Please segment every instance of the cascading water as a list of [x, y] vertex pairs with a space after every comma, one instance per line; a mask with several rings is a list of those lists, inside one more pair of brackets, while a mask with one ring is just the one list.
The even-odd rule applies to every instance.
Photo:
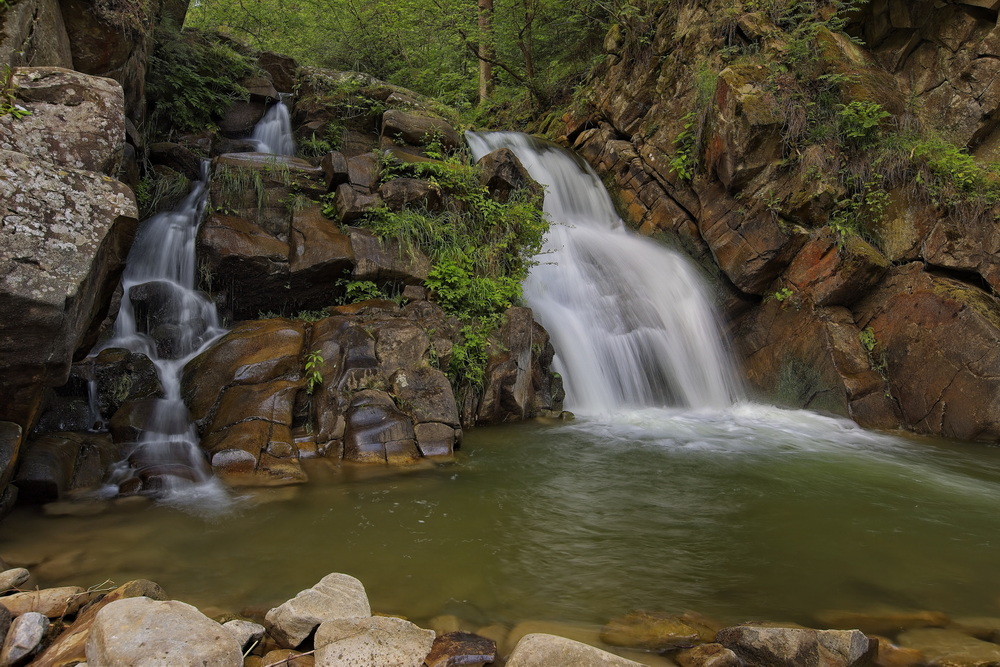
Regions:
[[206, 207], [208, 166], [206, 161], [202, 167], [202, 176], [187, 197], [176, 209], [156, 215], [143, 222], [129, 255], [122, 281], [123, 296], [112, 337], [101, 348], [122, 348], [146, 355], [156, 367], [163, 395], [152, 403], [142, 432], [123, 462], [116, 467], [110, 481], [117, 487], [137, 478], [144, 488], [168, 495], [182, 488], [189, 492], [194, 484], [203, 492], [223, 492], [213, 476], [198, 445], [198, 438], [180, 394], [180, 374], [187, 362], [223, 333], [214, 305], [205, 294], [195, 289], [195, 238]]
[[257, 124], [251, 136], [251, 141], [256, 142], [258, 152], [290, 156], [295, 156], [295, 145], [291, 129], [290, 113], [288, 108], [282, 100], [271, 107], [262, 119]]
[[552, 223], [539, 264], [533, 268], [524, 288], [524, 297], [551, 336], [557, 352], [557, 367], [564, 377], [568, 407], [580, 413], [602, 413], [625, 407], [725, 408], [732, 405], [741, 392], [714, 311], [702, 281], [689, 261], [677, 252], [627, 231], [599, 178], [580, 158], [554, 145], [518, 132], [470, 133], [466, 134], [475, 159], [500, 148], [510, 148], [535, 180], [546, 186], [544, 209]]

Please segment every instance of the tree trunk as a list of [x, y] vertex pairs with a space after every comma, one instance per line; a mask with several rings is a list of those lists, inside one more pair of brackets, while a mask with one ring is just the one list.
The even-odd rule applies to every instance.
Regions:
[[478, 8], [479, 43], [479, 99], [481, 104], [488, 100], [492, 92], [493, 83], [492, 61], [496, 59], [492, 41], [492, 22], [493, 0], [477, 0]]

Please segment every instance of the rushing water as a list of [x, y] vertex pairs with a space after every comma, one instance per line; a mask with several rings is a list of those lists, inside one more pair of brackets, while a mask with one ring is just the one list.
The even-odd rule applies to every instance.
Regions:
[[566, 150], [521, 133], [498, 132], [466, 135], [476, 159], [498, 148], [510, 148], [535, 180], [546, 186], [544, 209], [552, 222], [541, 259], [524, 285], [525, 298], [551, 336], [557, 355], [557, 367], [566, 383], [568, 409], [599, 415], [628, 407], [682, 406], [699, 410], [730, 406], [739, 389], [706, 288], [688, 259], [673, 250], [626, 231], [603, 185], [587, 164]]
[[[137, 498], [17, 510], [0, 525], [0, 553], [13, 564], [29, 566], [41, 585], [90, 585], [145, 576], [160, 582], [171, 596], [214, 610], [267, 609], [336, 570], [363, 580], [376, 609], [423, 621], [442, 613], [456, 614], [474, 626], [542, 618], [595, 625], [630, 610], [673, 611], [692, 609], [729, 621], [768, 619], [822, 624], [822, 610], [937, 609], [957, 615], [1000, 616], [1000, 449], [867, 432], [847, 420], [741, 402], [712, 315], [684, 260], [646, 248], [624, 233], [603, 197], [575, 184], [577, 195], [556, 206], [557, 179], [549, 179], [548, 211], [574, 211], [558, 218], [545, 262], [533, 273], [529, 297], [555, 338], [574, 407], [583, 416], [570, 423], [535, 423], [471, 430], [455, 463], [392, 469], [306, 461], [312, 482], [304, 486], [241, 492], [229, 509], [207, 519]], [[634, 382], [615, 366], [652, 372], [648, 381]], [[620, 270], [633, 271], [628, 294], [618, 294]], [[577, 298], [590, 310], [580, 316], [564, 308]], [[641, 360], [619, 359], [617, 350], [641, 351]], [[588, 198], [602, 209], [595, 215], [582, 210]], [[538, 157], [522, 145], [522, 160], [529, 165]], [[652, 264], [667, 272], [649, 281]], [[537, 152], [547, 160], [558, 154], [545, 147]]]
[[251, 136], [251, 140], [256, 142], [258, 152], [289, 156], [295, 156], [295, 145], [291, 129], [290, 115], [289, 110], [282, 100], [270, 108], [261, 120], [257, 123]]

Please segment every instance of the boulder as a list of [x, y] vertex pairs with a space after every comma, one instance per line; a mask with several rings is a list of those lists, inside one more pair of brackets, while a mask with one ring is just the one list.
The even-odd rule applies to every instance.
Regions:
[[40, 504], [58, 500], [71, 489], [77, 460], [81, 445], [79, 439], [53, 434], [29, 442], [21, 461], [13, 483], [19, 488], [19, 496], [22, 502]]
[[95, 618], [100, 610], [116, 600], [143, 596], [155, 600], [166, 600], [166, 594], [156, 583], [146, 580], [134, 580], [116, 588], [80, 612], [75, 621], [56, 638], [32, 663], [38, 667], [61, 667], [86, 660], [86, 643]]
[[836, 233], [827, 228], [813, 233], [785, 271], [784, 278], [794, 290], [799, 292], [818, 306], [835, 305], [849, 306], [864, 297], [889, 269], [890, 263], [879, 251], [858, 236], [850, 234], [838, 239]]
[[241, 619], [235, 619], [222, 624], [224, 628], [233, 634], [240, 646], [242, 651], [246, 652], [262, 640], [267, 630], [262, 625]]
[[6, 488], [13, 476], [21, 445], [23, 432], [20, 426], [12, 422], [0, 422], [0, 488]]
[[95, 357], [79, 363], [90, 366], [90, 373], [97, 385], [97, 408], [105, 421], [109, 420], [125, 402], [138, 399], [163, 396], [163, 391], [155, 365], [146, 355], [119, 348], [105, 348]]
[[5, 593], [22, 585], [30, 578], [30, 574], [28, 570], [23, 568], [13, 568], [0, 572], [0, 593]]
[[524, 188], [537, 196], [543, 194], [542, 188], [530, 175], [513, 152], [509, 149], [504, 148], [492, 152], [482, 157], [477, 163], [480, 168], [479, 180], [480, 184], [488, 189], [491, 197], [501, 202], [507, 202], [513, 193]]
[[81, 608], [95, 598], [98, 594], [86, 592], [82, 587], [70, 586], [21, 592], [0, 598], [0, 605], [4, 606], [15, 617], [30, 612], [36, 612], [52, 619], [57, 619], [75, 614]]
[[29, 427], [38, 415], [40, 393], [45, 386], [60, 386], [68, 380], [71, 361], [77, 349], [90, 348], [122, 270], [138, 224], [133, 194], [121, 184], [97, 173], [59, 166], [18, 153], [0, 150], [0, 198], [4, 223], [0, 238], [0, 266], [3, 277], [0, 283], [0, 393], [7, 397], [0, 411], [0, 418]]
[[116, 176], [121, 165], [125, 141], [123, 86], [111, 80], [57, 67], [18, 68], [14, 79], [18, 103], [31, 111], [30, 115], [18, 118], [11, 114], [0, 116], [0, 150], [14, 151], [39, 161], [51, 162], [64, 167]]
[[295, 87], [297, 64], [295, 60], [288, 56], [269, 51], [264, 51], [258, 57], [258, 64], [270, 77], [274, 87], [279, 93], [292, 93]]
[[655, 652], [659, 652], [694, 646], [695, 644], [713, 641], [717, 629], [708, 626], [692, 617], [638, 611], [613, 620], [601, 630], [601, 641], [612, 646], [620, 646]]
[[347, 158], [341, 153], [337, 151], [333, 151], [328, 153], [322, 158], [321, 165], [327, 185], [327, 189], [332, 192], [340, 185], [349, 182], [349, 171]]
[[148, 145], [148, 158], [152, 164], [165, 166], [183, 175], [191, 181], [201, 180], [202, 168], [202, 159], [185, 146], [170, 142], [158, 142]]
[[419, 146], [425, 145], [434, 138], [438, 138], [446, 148], [457, 148], [463, 144], [462, 138], [450, 123], [439, 118], [418, 115], [391, 108], [382, 114], [382, 136], [387, 137], [394, 140], [400, 138], [406, 143]]
[[370, 280], [380, 284], [388, 282], [396, 282], [406, 284], [419, 284], [426, 280], [431, 267], [430, 261], [418, 248], [409, 253], [401, 252], [398, 242], [393, 240], [381, 241], [370, 232], [366, 230], [351, 228], [349, 232], [351, 243], [355, 256], [355, 266], [351, 277], [357, 281]]
[[219, 130], [222, 135], [231, 139], [239, 139], [249, 136], [257, 124], [264, 116], [267, 110], [267, 103], [259, 99], [252, 98], [247, 101], [236, 101], [229, 108], [219, 123]]
[[282, 645], [291, 648], [296, 647], [322, 623], [339, 619], [350, 619], [371, 617], [371, 609], [363, 584], [355, 578], [345, 574], [333, 573], [320, 580], [316, 585], [297, 594], [294, 598], [267, 612], [265, 622], [272, 637]]
[[589, 645], [553, 635], [534, 633], [525, 636], [519, 641], [507, 660], [506, 667], [638, 667], [642, 664], [615, 655]]
[[745, 663], [731, 650], [717, 643], [711, 643], [697, 646], [678, 652], [672, 656], [680, 667], [744, 667]]
[[425, 658], [432, 648], [435, 636], [433, 631], [423, 629], [399, 617], [375, 617], [334, 619], [325, 621], [320, 625], [315, 638], [317, 667], [334, 667], [340, 665], [392, 665], [396, 667], [423, 667]]
[[395, 211], [400, 211], [407, 207], [420, 207], [432, 211], [441, 209], [443, 203], [440, 188], [426, 180], [410, 178], [395, 178], [382, 184], [378, 189], [378, 195], [389, 209]]
[[719, 631], [715, 641], [734, 652], [748, 664], [764, 664], [776, 667], [848, 667], [854, 665], [864, 665], [874, 658], [878, 643], [870, 640], [858, 630], [843, 631], [839, 630], [817, 630], [795, 627], [771, 627], [744, 625], [725, 628]]
[[64, 21], [58, 0], [27, 0], [9, 4], [4, 11], [4, 19], [0, 26], [0, 65], [42, 67], [50, 66], [73, 69], [72, 55]]
[[236, 638], [218, 623], [210, 619], [192, 606], [178, 601], [156, 601], [146, 597], [134, 597], [114, 601], [103, 607], [94, 618], [86, 645], [86, 657], [89, 665], [172, 665], [195, 664], [211, 667], [241, 667], [243, 663], [242, 653]]
[[350, 274], [354, 266], [354, 253], [349, 236], [342, 233], [334, 222], [324, 217], [320, 206], [312, 206], [293, 213], [290, 240], [289, 258], [291, 275], [291, 295], [302, 308], [319, 308], [335, 303], [333, 291], [338, 280]]
[[353, 186], [363, 192], [368, 193], [373, 192], [377, 188], [379, 175], [377, 162], [373, 154], [368, 153], [352, 157], [347, 160], [348, 168], [348, 182]]
[[335, 203], [339, 221], [345, 224], [349, 224], [358, 220], [367, 212], [377, 207], [382, 203], [378, 195], [373, 195], [364, 188], [348, 183], [344, 183], [336, 187]]
[[6, 636], [0, 649], [0, 664], [7, 665], [13, 665], [26, 662], [30, 657], [40, 649], [49, 628], [49, 620], [45, 615], [35, 612], [26, 612], [9, 623], [9, 628], [6, 632]]
[[355, 394], [346, 415], [346, 430], [344, 436], [344, 460], [368, 463], [406, 464], [419, 458], [412, 421], [397, 409], [393, 400], [389, 395], [380, 391], [364, 390]]

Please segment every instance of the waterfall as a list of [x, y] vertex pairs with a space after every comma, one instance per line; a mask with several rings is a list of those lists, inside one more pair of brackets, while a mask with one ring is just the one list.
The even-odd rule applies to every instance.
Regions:
[[110, 479], [116, 493], [119, 488], [139, 488], [169, 495], [183, 488], [187, 493], [194, 486], [211, 493], [222, 493], [199, 446], [198, 437], [180, 393], [180, 376], [185, 364], [223, 333], [214, 305], [205, 294], [196, 290], [195, 244], [197, 231], [207, 204], [208, 161], [204, 161], [201, 177], [187, 197], [176, 209], [155, 215], [142, 223], [128, 258], [122, 280], [122, 300], [111, 338], [99, 348], [123, 348], [146, 355], [156, 368], [164, 395], [151, 403], [138, 441], [132, 444], [125, 460], [116, 465]]
[[620, 408], [670, 406], [699, 409], [729, 407], [740, 396], [740, 387], [707, 288], [689, 259], [671, 249], [627, 231], [599, 178], [583, 160], [556, 145], [516, 132], [472, 133], [466, 136], [476, 160], [498, 148], [510, 148], [535, 180], [545, 186], [544, 210], [552, 224], [542, 253], [524, 285], [524, 297], [550, 335], [557, 351], [556, 367], [564, 378], [567, 408], [586, 414], [606, 413]]
[[257, 124], [251, 136], [251, 140], [256, 142], [258, 152], [290, 156], [295, 156], [295, 145], [291, 128], [290, 114], [288, 108], [282, 100], [271, 107], [265, 115]]

